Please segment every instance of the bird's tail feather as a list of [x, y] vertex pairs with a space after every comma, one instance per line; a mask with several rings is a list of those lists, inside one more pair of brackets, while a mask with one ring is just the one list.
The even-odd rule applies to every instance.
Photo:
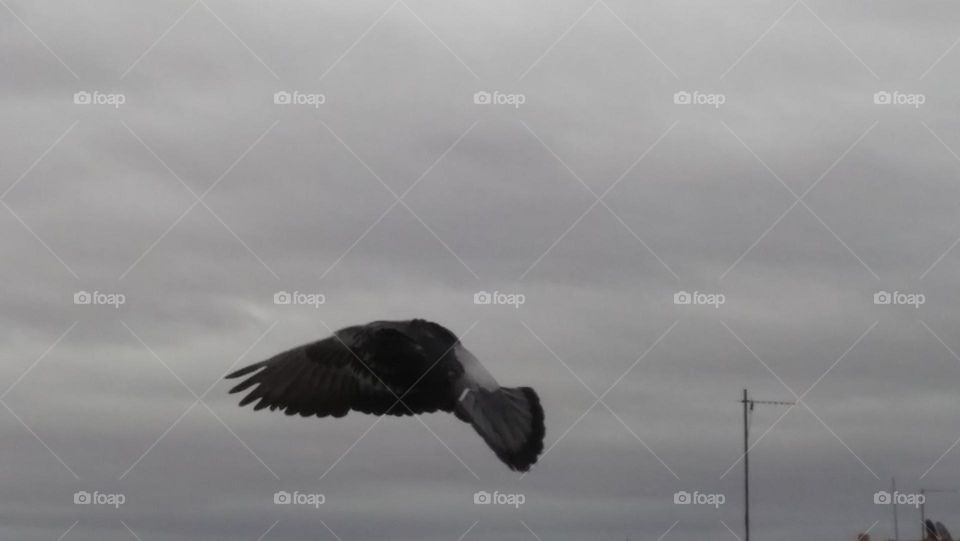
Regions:
[[542, 451], [545, 432], [544, 415], [538, 396], [532, 388], [526, 387], [517, 388], [500, 388], [492, 391], [484, 389], [472, 389], [464, 391], [457, 404], [455, 412], [458, 418], [470, 423], [478, 433], [502, 461], [513, 470], [526, 471], [534, 464]]

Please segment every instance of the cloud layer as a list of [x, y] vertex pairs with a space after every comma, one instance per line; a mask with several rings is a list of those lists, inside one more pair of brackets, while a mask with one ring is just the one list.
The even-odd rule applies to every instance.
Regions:
[[[775, 539], [852, 539], [859, 530], [892, 537], [891, 508], [873, 501], [895, 475], [901, 492], [957, 487], [957, 356], [960, 180], [955, 6], [804, 1], [767, 4], [694, 2], [642, 5], [617, 0], [466, 4], [420, 1], [230, 3], [202, 0], [134, 7], [127, 3], [5, 2], [0, 9], [2, 153], [0, 227], [4, 232], [0, 437], [6, 446], [0, 473], [1, 536], [31, 540], [392, 539], [697, 539], [742, 536], [740, 392], [797, 406], [757, 405], [751, 417], [754, 534]], [[230, 369], [359, 321], [427, 317], [453, 328], [504, 385], [534, 385], [547, 410], [547, 453], [523, 479], [505, 469], [467, 426], [444, 414], [415, 419], [301, 420], [238, 409], [220, 377]], [[960, 495], [929, 494], [927, 513], [960, 529]], [[525, 495], [523, 506], [475, 505], [476, 491]], [[522, 306], [473, 304], [477, 291], [521, 293]], [[277, 491], [325, 495], [320, 507], [274, 504]], [[721, 507], [674, 504], [680, 491], [725, 495]], [[279, 291], [323, 294], [320, 306], [274, 304]], [[674, 304], [682, 292], [722, 296], [722, 305]], [[901, 536], [914, 535], [919, 512], [901, 506]], [[92, 498], [123, 494], [121, 506], [73, 503], [85, 491]], [[74, 303], [77, 292], [90, 292], [90, 304]]]

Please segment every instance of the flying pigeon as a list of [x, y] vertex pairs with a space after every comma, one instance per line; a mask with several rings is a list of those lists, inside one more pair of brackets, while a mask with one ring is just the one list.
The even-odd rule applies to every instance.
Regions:
[[404, 321], [379, 321], [340, 329], [327, 338], [291, 349], [227, 375], [228, 379], [246, 376], [230, 393], [249, 391], [238, 405], [243, 406], [256, 401], [254, 409], [280, 410], [289, 415], [342, 417], [352, 410], [375, 415], [410, 415], [440, 411], [451, 412], [460, 420], [470, 423], [501, 461], [514, 471], [528, 471], [542, 451], [545, 432], [544, 415], [537, 393], [530, 387], [501, 387], [452, 332], [439, 324], [420, 319]]
[[935, 524], [931, 519], [926, 519], [924, 524], [925, 528], [925, 541], [940, 541], [939, 533]]

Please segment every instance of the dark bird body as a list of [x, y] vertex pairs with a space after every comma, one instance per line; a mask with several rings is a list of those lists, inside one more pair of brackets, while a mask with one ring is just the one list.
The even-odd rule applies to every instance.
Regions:
[[437, 323], [416, 319], [407, 321], [380, 321], [340, 329], [330, 337], [297, 347], [229, 374], [227, 378], [248, 377], [231, 389], [231, 393], [250, 390], [240, 403], [241, 407], [255, 401], [254, 409], [282, 410], [288, 415], [342, 417], [352, 410], [375, 415], [409, 415], [441, 411], [454, 413], [461, 420], [470, 423], [502, 461], [514, 470], [527, 471], [543, 450], [544, 416], [537, 394], [529, 387], [501, 388], [452, 332]]

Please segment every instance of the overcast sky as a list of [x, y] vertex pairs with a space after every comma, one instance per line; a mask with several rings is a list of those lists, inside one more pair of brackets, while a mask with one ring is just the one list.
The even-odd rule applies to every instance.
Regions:
[[[958, 122], [960, 4], [945, 2], [787, 0], [770, 2], [491, 1], [472, 3], [413, 0], [234, 2], [207, 0], [142, 3], [1, 0], [0, 5], [0, 229], [3, 233], [0, 389], [0, 537], [25, 541], [337, 540], [687, 540], [743, 537], [741, 389], [758, 399], [798, 402], [797, 406], [757, 405], [751, 418], [754, 539], [853, 539], [859, 531], [892, 538], [892, 506], [873, 503], [894, 477], [907, 500], [922, 488], [960, 488], [960, 336], [960, 126]], [[455, 330], [502, 384], [535, 386], [546, 410], [546, 453], [525, 477], [506, 469], [469, 426], [444, 413], [412, 418], [301, 419], [237, 408], [224, 373], [359, 321], [430, 318]], [[960, 493], [929, 494], [927, 513], [960, 532]], [[476, 491], [524, 495], [520, 507], [473, 504]], [[277, 491], [324, 495], [320, 506], [274, 504]], [[522, 295], [523, 305], [474, 304], [480, 291]], [[918, 537], [918, 510], [900, 506], [901, 538]], [[323, 305], [274, 303], [281, 292], [322, 295]], [[724, 500], [720, 506], [673, 503], [681, 490]], [[121, 505], [74, 504], [85, 492]]]

